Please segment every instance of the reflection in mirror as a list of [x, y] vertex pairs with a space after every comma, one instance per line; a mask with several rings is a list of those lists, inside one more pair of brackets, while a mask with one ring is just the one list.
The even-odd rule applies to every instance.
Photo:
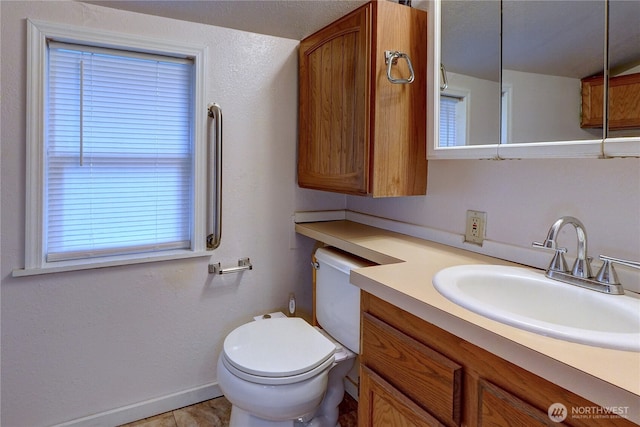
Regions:
[[503, 113], [505, 137], [502, 143], [518, 143], [564, 141], [601, 140], [603, 136], [603, 128], [581, 128], [581, 79], [598, 74], [602, 75], [604, 68], [605, 1], [583, 0], [542, 1], [532, 0], [524, 1], [504, 0], [503, 5], [502, 75], [503, 89]]
[[609, 66], [610, 70], [609, 95], [609, 116], [607, 137], [640, 137], [640, 1], [616, 0], [610, 0], [609, 5]]
[[443, 89], [442, 80], [440, 95], [440, 147], [497, 144], [500, 140], [500, 2], [493, 0], [464, 1], [446, 0], [441, 2], [441, 61], [446, 73], [447, 87]]

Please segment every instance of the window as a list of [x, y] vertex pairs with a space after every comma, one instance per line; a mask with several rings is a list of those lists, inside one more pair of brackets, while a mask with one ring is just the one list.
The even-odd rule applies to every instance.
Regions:
[[463, 146], [467, 144], [467, 122], [468, 94], [463, 91], [448, 89], [441, 93], [440, 97], [439, 146], [446, 147]]
[[201, 105], [203, 49], [171, 45], [80, 29], [30, 22], [30, 36], [28, 114], [27, 250], [24, 270], [85, 268], [106, 263], [117, 264], [189, 256], [203, 252], [204, 246], [204, 213], [198, 212], [195, 206], [205, 206], [206, 162], [196, 160], [205, 158], [204, 121], [195, 111], [197, 105]]

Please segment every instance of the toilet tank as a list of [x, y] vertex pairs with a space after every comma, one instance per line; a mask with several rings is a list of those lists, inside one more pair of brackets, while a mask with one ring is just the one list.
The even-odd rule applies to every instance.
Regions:
[[359, 353], [360, 325], [360, 289], [349, 282], [350, 270], [372, 265], [374, 264], [365, 260], [351, 256], [334, 248], [324, 247], [317, 249], [315, 255], [318, 264], [316, 274], [316, 291], [315, 308], [316, 318], [320, 326], [335, 339], [353, 352]]

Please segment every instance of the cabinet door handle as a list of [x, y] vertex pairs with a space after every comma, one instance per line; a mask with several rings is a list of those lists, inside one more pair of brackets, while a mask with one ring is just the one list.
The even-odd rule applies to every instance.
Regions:
[[[397, 51], [385, 51], [385, 63], [387, 66], [386, 70], [388, 79], [391, 83], [396, 84], [408, 84], [413, 82], [415, 77], [413, 66], [409, 56], [405, 53]], [[392, 66], [396, 64], [399, 58], [406, 59], [410, 74], [409, 78], [405, 79], [392, 77], [391, 72]]]

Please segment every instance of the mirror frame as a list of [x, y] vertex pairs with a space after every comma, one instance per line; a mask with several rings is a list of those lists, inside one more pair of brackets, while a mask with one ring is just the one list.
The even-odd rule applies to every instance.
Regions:
[[[590, 140], [522, 143], [514, 144], [498, 144], [457, 147], [441, 147], [437, 146], [439, 139], [440, 67], [441, 57], [440, 49], [441, 41], [441, 0], [428, 0], [428, 34], [430, 42], [428, 48], [428, 78], [431, 82], [427, 91], [427, 102], [431, 109], [431, 114], [427, 114], [427, 125], [429, 130], [427, 137], [427, 158], [431, 160], [440, 159], [534, 159], [557, 158], [597, 158], [620, 157], [640, 157], [640, 137], [608, 138]], [[605, 34], [605, 64], [606, 62], [606, 38], [609, 34]]]

